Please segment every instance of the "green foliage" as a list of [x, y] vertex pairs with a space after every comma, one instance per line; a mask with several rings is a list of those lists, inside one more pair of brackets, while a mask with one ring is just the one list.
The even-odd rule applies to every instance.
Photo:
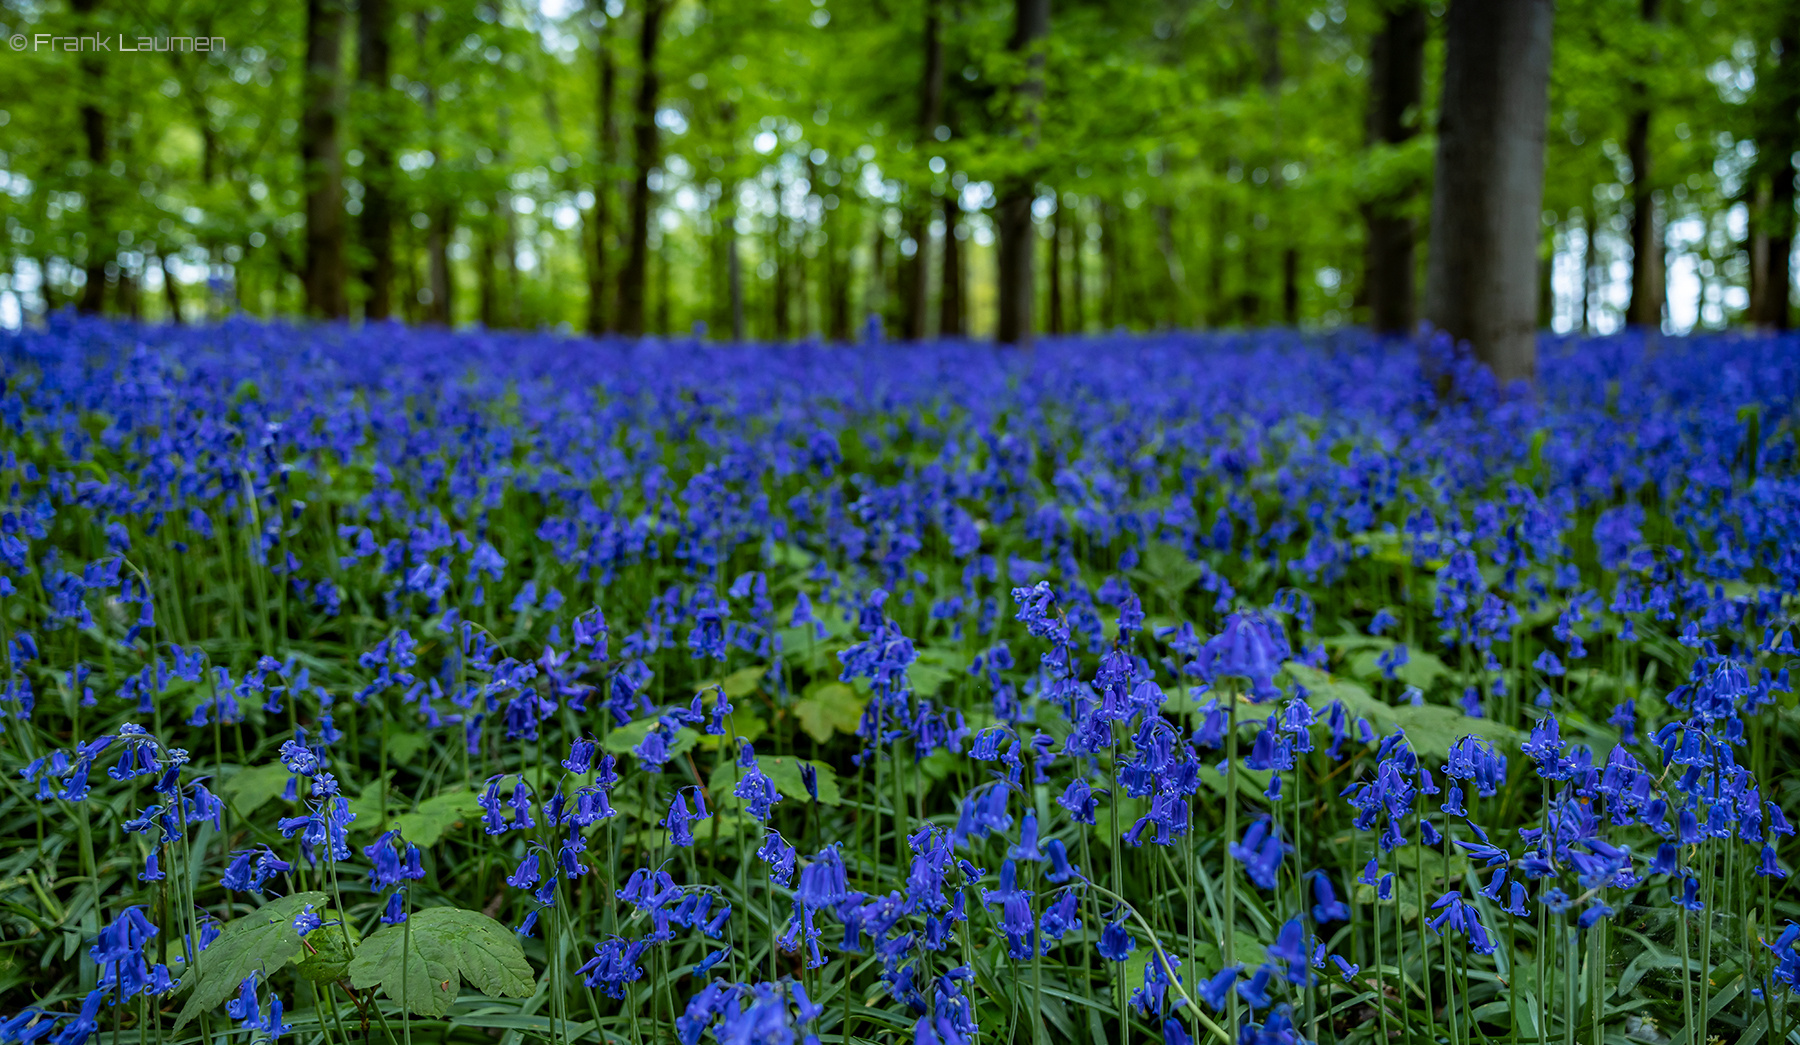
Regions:
[[462, 982], [489, 996], [525, 997], [535, 990], [534, 975], [516, 934], [486, 915], [454, 907], [439, 907], [413, 913], [407, 923], [385, 926], [361, 944], [347, 970], [352, 985], [359, 989], [379, 988], [386, 997], [414, 1014], [435, 1017], [446, 1015], [456, 1001]]
[[[219, 935], [196, 960], [193, 968], [181, 977], [177, 989], [190, 992], [176, 1022], [177, 1030], [201, 1013], [215, 1009], [237, 993], [244, 979], [254, 974], [266, 979], [309, 953], [306, 943], [294, 928], [294, 920], [308, 904], [321, 911], [327, 902], [327, 895], [318, 891], [287, 895], [225, 924]], [[322, 926], [315, 934], [336, 931]]]

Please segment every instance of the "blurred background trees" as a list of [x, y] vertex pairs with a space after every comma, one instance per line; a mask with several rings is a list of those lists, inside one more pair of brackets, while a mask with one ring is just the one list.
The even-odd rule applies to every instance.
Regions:
[[[1448, 5], [1405, 0], [514, 0], [468, 4], [412, 0], [2, 0], [0, 35], [223, 36], [222, 52], [68, 53], [37, 47], [0, 50], [0, 322], [13, 327], [61, 307], [188, 323], [239, 312], [683, 335], [704, 324], [712, 338], [865, 337], [875, 315], [890, 336], [1003, 337], [1123, 328], [1369, 325], [1398, 333], [1431, 316], [1426, 295], [1440, 169]], [[1539, 222], [1512, 225], [1535, 259], [1523, 308], [1531, 323], [1560, 331], [1789, 325], [1794, 315], [1794, 154], [1800, 150], [1800, 5], [1769, 0], [1564, 0], [1554, 11]]]

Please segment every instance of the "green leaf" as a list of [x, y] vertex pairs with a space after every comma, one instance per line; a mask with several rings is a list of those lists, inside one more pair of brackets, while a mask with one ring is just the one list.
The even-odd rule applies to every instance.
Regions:
[[308, 952], [293, 924], [297, 915], [309, 904], [323, 911], [328, 899], [324, 892], [306, 892], [283, 897], [226, 924], [212, 944], [205, 949], [177, 984], [177, 990], [193, 990], [174, 1025], [177, 1030], [201, 1013], [214, 1009], [236, 993], [244, 980], [253, 974], [261, 974], [264, 980]]
[[755, 693], [761, 680], [770, 669], [765, 665], [744, 668], [732, 673], [721, 680], [712, 680], [702, 683], [695, 690], [703, 695], [703, 703], [710, 705], [717, 696], [708, 692], [719, 686], [728, 698], [735, 699]]
[[[631, 754], [635, 748], [639, 746], [658, 723], [657, 719], [646, 718], [635, 721], [608, 734], [602, 746], [605, 751], [617, 755]], [[691, 749], [700, 737], [692, 728], [682, 727], [676, 731], [669, 747], [670, 758], [674, 758]]]
[[387, 738], [389, 764], [404, 764], [409, 763], [428, 746], [430, 738], [427, 734], [411, 732], [390, 733]]
[[1421, 758], [1447, 759], [1450, 748], [1465, 736], [1474, 735], [1498, 746], [1516, 746], [1519, 741], [1518, 731], [1490, 719], [1469, 717], [1457, 709], [1437, 705], [1426, 704], [1418, 706], [1402, 706], [1391, 709], [1395, 724], [1405, 731], [1409, 743]]
[[1189, 559], [1179, 547], [1163, 542], [1154, 542], [1147, 547], [1138, 567], [1132, 571], [1132, 576], [1145, 582], [1171, 600], [1177, 600], [1189, 587], [1198, 582], [1202, 575], [1201, 567]]
[[247, 817], [267, 802], [283, 794], [294, 774], [278, 761], [268, 765], [238, 769], [219, 786], [219, 793], [240, 816]]
[[920, 696], [932, 696], [957, 677], [957, 672], [943, 666], [923, 660], [915, 660], [907, 669], [908, 682], [912, 690]]
[[387, 828], [399, 830], [403, 839], [416, 845], [427, 848], [436, 844], [450, 831], [466, 820], [480, 815], [479, 795], [474, 791], [457, 787], [421, 802], [416, 810], [389, 816]]
[[335, 909], [327, 909], [319, 913], [326, 924], [306, 935], [302, 940], [306, 951], [295, 963], [295, 972], [304, 978], [316, 983], [332, 983], [343, 976], [353, 956], [356, 942], [360, 940], [360, 933]]
[[384, 995], [415, 1014], [435, 1017], [447, 1014], [455, 1002], [462, 982], [489, 996], [526, 997], [535, 991], [535, 977], [516, 934], [482, 913], [450, 907], [438, 907], [414, 913], [408, 923], [384, 927], [361, 945], [349, 967], [350, 983], [359, 990], [378, 986]]
[[793, 707], [793, 712], [798, 719], [803, 730], [817, 742], [826, 744], [836, 733], [853, 734], [860, 722], [865, 706], [852, 687], [842, 682], [832, 681], [811, 688]]
[[[816, 768], [819, 804], [834, 807], [841, 803], [841, 791], [834, 769], [827, 764], [788, 757], [758, 756], [757, 763], [759, 768], [785, 797], [803, 801], [811, 801], [800, 774], [800, 765], [809, 764]], [[735, 761], [727, 761], [716, 766], [709, 777], [708, 789], [716, 805], [728, 809], [738, 809], [743, 803], [733, 792], [746, 770], [736, 765]]]

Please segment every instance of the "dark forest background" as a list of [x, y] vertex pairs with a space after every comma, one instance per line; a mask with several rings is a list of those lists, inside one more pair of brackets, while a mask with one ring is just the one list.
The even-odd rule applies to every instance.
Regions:
[[[405, 0], [4, 1], [0, 34], [224, 38], [223, 51], [126, 53], [0, 48], [0, 326], [33, 322], [57, 308], [193, 323], [237, 312], [681, 335], [704, 324], [711, 337], [859, 339], [873, 313], [891, 336], [996, 336], [1127, 328], [1367, 325], [1409, 331], [1426, 312], [1434, 181], [1455, 20], [1443, 4], [1274, 0], [514, 0], [463, 4]], [[1553, 11], [1535, 270], [1536, 325], [1560, 331], [1789, 325], [1793, 316], [1794, 158], [1800, 146], [1800, 5], [1770, 0], [1567, 0]], [[1525, 52], [1492, 27], [1466, 27], [1510, 76], [1531, 76]]]

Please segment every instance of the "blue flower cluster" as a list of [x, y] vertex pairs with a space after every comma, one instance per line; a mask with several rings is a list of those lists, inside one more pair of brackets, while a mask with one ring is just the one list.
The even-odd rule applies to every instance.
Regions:
[[[148, 1040], [189, 1019], [180, 993], [255, 942], [206, 951], [258, 906], [317, 890], [247, 977], [201, 991], [251, 1040], [338, 1040], [349, 1026], [482, 1016], [504, 996], [540, 993], [520, 1017], [554, 1039], [774, 1045], [865, 1039], [932, 1045], [1066, 1038], [1273, 1045], [1336, 1040], [1606, 1040], [1660, 1025], [1787, 1039], [1800, 967], [1792, 868], [1794, 598], [1800, 594], [1800, 341], [1790, 338], [1547, 341], [1537, 390], [1503, 389], [1446, 345], [1264, 335], [1055, 340], [1025, 354], [946, 346], [722, 348], [675, 342], [582, 342], [556, 336], [226, 323], [203, 330], [152, 329], [63, 317], [0, 342], [0, 646], [0, 760], [7, 785], [0, 928], [25, 962], [0, 1042], [86, 1045], [106, 1022]], [[503, 923], [429, 999], [387, 991], [432, 951], [435, 907]]]

